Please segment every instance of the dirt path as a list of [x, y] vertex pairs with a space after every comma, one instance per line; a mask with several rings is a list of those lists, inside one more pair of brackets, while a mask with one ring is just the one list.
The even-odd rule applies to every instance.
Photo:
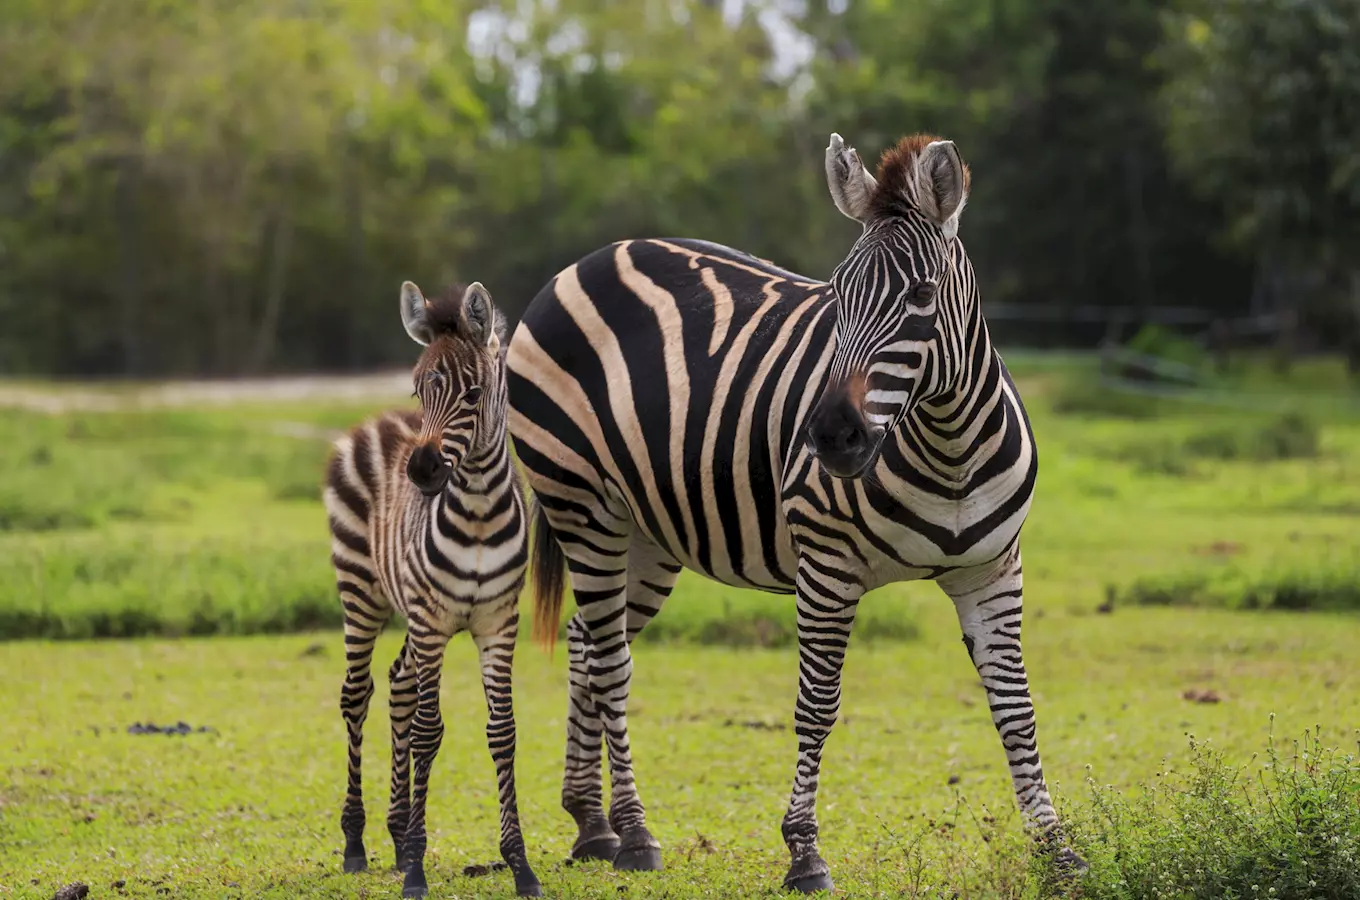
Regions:
[[73, 382], [68, 384], [11, 382], [0, 381], [0, 408], [20, 409], [55, 414], [74, 411], [110, 411], [143, 408], [227, 405], [246, 402], [270, 403], [303, 401], [321, 397], [328, 401], [360, 401], [385, 398], [401, 399], [410, 393], [410, 375], [408, 370], [359, 375], [278, 377], [274, 378], [207, 381], [176, 381], [137, 384], [119, 383]]

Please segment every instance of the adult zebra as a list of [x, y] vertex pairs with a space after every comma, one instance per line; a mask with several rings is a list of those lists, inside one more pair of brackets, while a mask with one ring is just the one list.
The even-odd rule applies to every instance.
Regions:
[[[624, 241], [599, 250], [559, 273], [529, 306], [512, 340], [508, 358], [512, 435], [540, 506], [534, 564], [540, 625], [555, 633], [562, 593], [561, 558], [564, 554], [580, 612], [569, 623], [570, 704], [562, 804], [579, 825], [576, 856], [612, 857], [620, 869], [660, 868], [659, 845], [648, 831], [634, 778], [626, 714], [632, 664], [628, 641], [658, 612], [684, 566], [725, 583], [797, 595], [799, 686], [795, 715], [799, 759], [782, 831], [792, 859], [784, 886], [805, 891], [830, 888], [829, 869], [817, 850], [816, 793], [823, 747], [839, 711], [843, 660], [860, 596], [881, 584], [926, 578], [936, 580], [956, 605], [965, 643], [985, 687], [1022, 812], [1068, 868], [1085, 865], [1065, 844], [1043, 775], [1020, 643], [1022, 580], [1018, 535], [1030, 505], [1037, 463], [1031, 431], [1018, 394], [988, 335], [970, 262], [956, 234], [970, 178], [952, 142], [921, 135], [905, 138], [883, 155], [876, 179], [834, 133], [826, 153], [827, 182], [838, 210], [863, 224], [863, 232], [827, 285], [722, 246], [688, 240]], [[608, 819], [602, 808], [600, 734], [608, 747], [612, 786]]]

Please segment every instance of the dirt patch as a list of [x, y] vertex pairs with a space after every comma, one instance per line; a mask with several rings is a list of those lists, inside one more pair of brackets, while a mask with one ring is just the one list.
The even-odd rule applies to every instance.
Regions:
[[323, 398], [329, 402], [340, 400], [362, 401], [382, 397], [400, 400], [410, 395], [410, 374], [408, 370], [358, 375], [296, 376], [258, 379], [183, 381], [152, 383], [72, 383], [68, 385], [50, 385], [0, 384], [0, 408], [14, 408], [51, 414], [79, 411], [113, 411], [146, 408], [228, 405], [245, 402], [275, 403]]
[[1228, 557], [1242, 553], [1243, 545], [1237, 542], [1219, 540], [1207, 545], [1193, 547], [1192, 552], [1198, 556]]

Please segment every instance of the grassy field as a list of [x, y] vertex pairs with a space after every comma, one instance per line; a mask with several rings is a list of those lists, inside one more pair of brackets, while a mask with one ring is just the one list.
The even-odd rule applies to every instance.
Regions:
[[[0, 743], [0, 895], [48, 898], [59, 885], [80, 879], [102, 890], [121, 880], [130, 896], [155, 896], [161, 887], [180, 897], [400, 896], [384, 827], [386, 759], [382, 689], [368, 731], [366, 781], [374, 875], [340, 875], [338, 813], [344, 782], [343, 732], [336, 706], [342, 659], [337, 639], [303, 636], [3, 646], [6, 724]], [[790, 783], [795, 743], [788, 726], [795, 674], [794, 651], [651, 646], [639, 648], [632, 725], [641, 789], [670, 870], [624, 877], [598, 866], [565, 867], [575, 828], [557, 806], [565, 701], [565, 661], [522, 648], [516, 673], [521, 807], [531, 859], [551, 897], [731, 897], [769, 894], [787, 867], [778, 827]], [[1266, 745], [1272, 713], [1282, 741], [1321, 721], [1327, 744], [1355, 747], [1350, 728], [1360, 721], [1360, 673], [1354, 663], [1356, 623], [1334, 617], [1163, 610], [1088, 616], [1057, 610], [1029, 625], [1027, 644], [1049, 774], [1064, 812], [1090, 805], [1086, 779], [1127, 788], [1187, 763], [1186, 733], [1208, 740], [1241, 763]], [[982, 696], [946, 610], [921, 612], [922, 642], [857, 648], [848, 661], [844, 715], [826, 754], [820, 811], [825, 852], [841, 888], [851, 896], [1023, 896], [1029, 883], [1008, 779]], [[514, 894], [507, 874], [463, 879], [463, 866], [497, 859], [494, 778], [482, 737], [483, 712], [470, 641], [459, 640], [449, 658], [444, 699], [447, 735], [432, 784], [430, 879], [435, 896], [504, 897]], [[130, 735], [128, 725], [149, 721], [215, 728], [190, 736]], [[1215, 690], [1222, 702], [1205, 704], [1181, 698], [1189, 688]], [[386, 639], [379, 655], [394, 655], [397, 642]]]
[[[87, 881], [94, 896], [400, 896], [383, 825], [386, 776], [385, 699], [380, 685], [368, 731], [369, 848], [381, 863], [370, 876], [340, 876], [338, 815], [344, 780], [343, 733], [336, 702], [344, 662], [337, 633], [231, 636], [315, 628], [337, 621], [317, 486], [328, 433], [391, 401], [370, 397], [141, 408], [121, 390], [110, 403], [31, 404], [0, 413], [0, 636], [40, 639], [0, 643], [0, 897], [49, 897], [66, 882]], [[1245, 784], [1264, 774], [1269, 735], [1287, 758], [1304, 729], [1319, 725], [1322, 743], [1354, 754], [1359, 723], [1360, 423], [1317, 390], [1297, 395], [1308, 417], [1290, 421], [1264, 401], [1260, 411], [1111, 398], [1092, 388], [1089, 368], [1020, 359], [1015, 365], [1041, 447], [1040, 493], [1026, 531], [1027, 649], [1049, 779], [1097, 873], [1079, 892], [1092, 897], [1157, 897], [1147, 860], [1109, 837], [1110, 784], [1134, 799], [1193, 769], [1187, 734], [1210, 742]], [[574, 832], [557, 805], [565, 696], [565, 652], [550, 659], [525, 644], [516, 670], [521, 806], [532, 861], [551, 897], [727, 897], [771, 894], [787, 864], [777, 827], [791, 781], [795, 739], [787, 728], [796, 680], [788, 600], [733, 591], [687, 575], [639, 649], [632, 731], [640, 785], [670, 870], [625, 878], [599, 866], [563, 866]], [[847, 668], [843, 718], [828, 747], [820, 805], [824, 852], [847, 896], [1026, 897], [1042, 892], [1042, 876], [1028, 864], [1001, 752], [947, 603], [931, 584], [889, 587], [866, 599]], [[457, 641], [445, 682], [446, 737], [431, 800], [431, 884], [436, 896], [499, 897], [512, 894], [508, 874], [466, 879], [462, 867], [496, 859], [495, 796], [471, 645]], [[1338, 803], [1351, 824], [1323, 838], [1340, 867], [1360, 845], [1360, 782], [1346, 766]], [[184, 736], [128, 734], [133, 723], [182, 721], [213, 730]], [[1288, 896], [1353, 896], [1328, 880]], [[26, 392], [60, 399], [64, 390], [35, 385]], [[72, 640], [125, 634], [153, 636], [121, 641]], [[1252, 389], [1275, 402], [1292, 395]]]

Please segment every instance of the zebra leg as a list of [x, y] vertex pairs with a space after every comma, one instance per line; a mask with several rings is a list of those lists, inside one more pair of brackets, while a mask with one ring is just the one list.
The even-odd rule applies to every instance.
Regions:
[[1044, 778], [1037, 742], [1037, 725], [1021, 648], [1021, 631], [1023, 582], [1021, 559], [1018, 545], [993, 563], [951, 573], [938, 581], [955, 605], [965, 644], [986, 691], [992, 718], [1005, 752], [1022, 817], [1028, 829], [1036, 833], [1044, 846], [1056, 852], [1056, 861], [1063, 870], [1082, 871], [1087, 865], [1067, 844]]
[[[563, 782], [562, 805], [578, 823], [578, 837], [572, 851], [573, 858], [614, 860], [621, 842], [604, 814], [602, 796], [601, 750], [602, 726], [589, 688], [586, 653], [591, 641], [579, 612], [568, 624], [570, 687], [566, 765]], [[629, 577], [627, 597], [627, 638], [630, 643], [658, 612], [675, 585], [682, 566], [663, 556], [655, 544], [641, 544], [635, 541], [629, 551]]]
[[584, 553], [581, 545], [565, 546], [574, 594], [589, 641], [585, 655], [590, 693], [600, 721], [610, 762], [611, 796], [608, 822], [621, 841], [614, 862], [615, 869], [633, 871], [661, 869], [660, 845], [646, 828], [644, 808], [636, 787], [629, 742], [626, 711], [631, 683], [632, 661], [627, 632], [628, 551], [626, 545], [613, 555], [594, 549]]
[[823, 747], [838, 716], [841, 694], [841, 674], [849, 638], [862, 589], [854, 583], [833, 581], [826, 566], [812, 566], [800, 559], [797, 581], [797, 630], [799, 653], [799, 685], [794, 719], [798, 745], [798, 759], [790, 802], [781, 829], [792, 861], [783, 888], [806, 893], [834, 889], [828, 866], [817, 849], [816, 797]]
[[390, 799], [387, 823], [394, 847], [395, 868], [403, 872], [409, 861], [405, 853], [405, 839], [410, 817], [410, 734], [417, 703], [417, 685], [414, 670], [409, 663], [408, 638], [403, 644], [401, 651], [389, 671], [390, 692], [389, 697], [392, 751]]
[[606, 817], [603, 804], [602, 761], [602, 726], [590, 688], [588, 670], [589, 634], [579, 611], [567, 624], [569, 688], [565, 766], [561, 801], [563, 809], [572, 816], [578, 827], [578, 836], [573, 846], [572, 857], [579, 860], [599, 859], [612, 862], [618, 853], [620, 841]]
[[340, 706], [348, 736], [348, 782], [340, 822], [345, 841], [343, 856], [343, 872], [350, 873], [365, 871], [368, 857], [362, 840], [366, 821], [362, 792], [362, 753], [363, 729], [374, 687], [371, 671], [371, 659], [375, 641], [390, 613], [390, 609], [375, 600], [371, 580], [360, 585], [354, 572], [339, 570], [338, 587], [344, 609], [344, 637], [346, 652], [346, 674], [341, 691]]
[[512, 699], [512, 673], [518, 618], [513, 606], [518, 598], [512, 597], [510, 614], [498, 634], [473, 637], [479, 652], [481, 673], [488, 713], [486, 732], [488, 745], [496, 770], [500, 811], [500, 849], [503, 858], [513, 873], [518, 895], [524, 897], [542, 896], [541, 884], [529, 865], [519, 820], [515, 779], [516, 730]]
[[426, 630], [413, 619], [408, 625], [408, 664], [414, 668], [417, 684], [417, 705], [410, 737], [410, 746], [413, 768], [413, 780], [410, 815], [404, 842], [404, 850], [408, 863], [405, 873], [403, 898], [422, 898], [429, 892], [423, 864], [427, 847], [426, 806], [430, 773], [441, 743], [444, 730], [440, 709], [440, 685], [444, 655], [449, 637], [436, 631]]

